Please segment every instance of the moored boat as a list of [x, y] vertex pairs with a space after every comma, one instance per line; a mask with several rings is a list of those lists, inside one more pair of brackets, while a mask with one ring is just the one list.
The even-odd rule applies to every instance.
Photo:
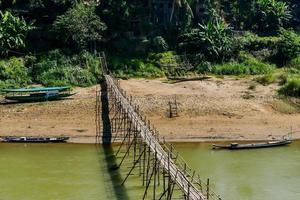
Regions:
[[263, 148], [275, 147], [287, 145], [291, 143], [293, 141], [286, 139], [282, 139], [284, 140], [272, 141], [256, 143], [241, 144], [237, 143], [232, 143], [227, 145], [223, 145], [213, 144], [213, 148], [216, 149], [227, 149], [231, 150], [246, 149]]
[[11, 89], [6, 89], [0, 90], [0, 92], [5, 93], [5, 99], [10, 101], [23, 102], [32, 102], [47, 101], [56, 100], [71, 96], [75, 94], [70, 92], [70, 87], [50, 87], [48, 88], [31, 88]]
[[10, 137], [6, 137], [2, 138], [3, 142], [16, 143], [54, 143], [65, 142], [70, 138], [68, 137], [18, 137], [8, 136]]

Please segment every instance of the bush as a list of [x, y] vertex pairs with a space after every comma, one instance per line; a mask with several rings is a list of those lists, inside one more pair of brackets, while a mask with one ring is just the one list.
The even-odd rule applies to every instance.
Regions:
[[14, 57], [8, 60], [4, 60], [0, 61], [0, 88], [15, 88], [24, 87], [28, 85], [31, 81], [30, 77], [29, 76], [28, 70], [25, 66], [24, 61], [22, 58], [16, 58]]
[[[161, 70], [151, 63], [146, 63], [141, 62], [137, 63], [134, 64], [138, 64], [135, 66], [136, 70], [131, 70], [133, 69], [128, 70], [129, 74], [130, 74], [135, 77], [139, 77], [152, 78], [162, 77], [164, 74]], [[134, 60], [133, 63], [135, 62]]]
[[290, 61], [300, 55], [300, 36], [296, 33], [294, 31], [281, 29], [280, 32], [280, 39], [276, 47], [277, 51], [276, 55], [274, 55], [275, 59], [281, 66], [288, 64]]
[[65, 14], [58, 17], [54, 24], [54, 28], [60, 37], [61, 40], [67, 44], [71, 44], [79, 50], [84, 49], [88, 47], [92, 47], [95, 48], [94, 43], [100, 41], [103, 33], [106, 29], [106, 25], [101, 21], [100, 17], [95, 14], [95, 6], [91, 5], [86, 5], [83, 3], [77, 3], [75, 7], [68, 10]]
[[33, 28], [32, 24], [28, 24], [24, 19], [13, 15], [11, 12], [7, 11], [3, 12], [0, 9], [0, 54], [7, 54], [10, 50], [14, 50], [25, 47], [25, 39], [28, 32], [29, 31]]
[[113, 56], [109, 58], [109, 65], [112, 69], [118, 76], [123, 78], [134, 77], [142, 77], [151, 78], [162, 77], [164, 74], [163, 70], [161, 69], [156, 65], [150, 61], [146, 59], [138, 58], [126, 58]]
[[264, 75], [256, 78], [256, 81], [261, 84], [264, 85], [268, 85], [273, 83], [276, 82], [277, 78], [276, 80], [276, 77], [271, 73]]
[[168, 50], [168, 48], [169, 48], [167, 43], [163, 37], [159, 36], [155, 37], [154, 37], [151, 42], [151, 50], [155, 52], [164, 52]]
[[34, 80], [38, 82], [48, 86], [62, 85], [87, 86], [95, 84], [101, 79], [101, 65], [99, 59], [93, 55], [87, 52], [82, 52], [81, 54], [70, 56], [68, 56], [57, 50], [55, 50], [50, 52], [46, 55], [40, 57], [35, 65], [33, 66], [32, 73]]
[[167, 51], [167, 52], [151, 54], [150, 53], [149, 58], [150, 62], [160, 67], [161, 68], [167, 69], [169, 68], [173, 68], [178, 66], [177, 57], [176, 53], [172, 51]]
[[300, 97], [300, 78], [290, 78], [292, 79], [288, 79], [286, 84], [285, 84], [280, 88], [279, 93], [286, 96], [299, 97]]
[[208, 61], [212, 61], [216, 62], [228, 60], [237, 55], [239, 51], [240, 46], [240, 42], [234, 37], [231, 29], [227, 23], [221, 18], [216, 15], [209, 20], [207, 24], [199, 25], [199, 28], [193, 30], [189, 33], [185, 34], [180, 37], [179, 50], [182, 52], [194, 54], [199, 54], [197, 53], [203, 54]]
[[291, 61], [289, 65], [289, 66], [297, 69], [300, 70], [300, 56], [297, 57], [291, 60]]
[[292, 79], [296, 79], [300, 78], [300, 71], [298, 69], [294, 68], [287, 68], [283, 69], [282, 73], [279, 74], [278, 79], [280, 85], [283, 85], [287, 83], [288, 81], [288, 80]]
[[230, 62], [221, 64], [213, 65], [209, 64], [211, 63], [202, 63], [204, 64], [196, 68], [201, 71], [198, 71], [202, 73], [206, 72], [219, 75], [250, 75], [267, 74], [271, 72], [272, 72], [275, 67], [275, 66], [262, 62], [253, 57], [249, 57], [243, 61], [239, 62], [241, 63], [235, 62]]
[[54, 67], [38, 76], [38, 79], [43, 85], [48, 86], [64, 86], [68, 85], [77, 86], [81, 86], [85, 87], [86, 86], [90, 86], [97, 83], [95, 78], [91, 72], [87, 69], [83, 69], [78, 66], [73, 67], [69, 66], [71, 67], [63, 67], [65, 68], [58, 67]]
[[276, 33], [280, 27], [281, 27], [287, 22], [288, 22], [291, 17], [291, 15], [288, 4], [285, 2], [280, 1], [276, 0], [254, 0], [252, 6], [251, 13], [252, 11], [252, 29], [261, 33]]
[[290, 30], [280, 29], [280, 33], [279, 36], [265, 37], [261, 37], [255, 34], [248, 32], [241, 38], [243, 50], [251, 52], [252, 54], [256, 54], [261, 55], [262, 53], [262, 58], [267, 60], [268, 59], [279, 66], [283, 66], [288, 64], [300, 54], [300, 36], [295, 32]]
[[276, 46], [280, 38], [278, 37], [273, 36], [267, 37], [261, 37], [255, 34], [247, 31], [245, 35], [241, 37], [241, 41], [242, 47], [244, 50], [251, 51], [257, 51], [265, 49], [273, 50]]

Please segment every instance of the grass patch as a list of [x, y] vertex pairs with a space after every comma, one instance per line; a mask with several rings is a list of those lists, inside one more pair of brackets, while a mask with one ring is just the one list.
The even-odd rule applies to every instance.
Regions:
[[229, 75], [244, 76], [251, 75], [268, 74], [272, 72], [275, 68], [275, 66], [261, 61], [257, 59], [251, 55], [247, 54], [248, 55], [242, 54], [239, 61], [235, 61], [219, 64], [213, 64], [207, 63], [201, 64], [196, 68], [198, 72], [203, 73], [207, 73], [219, 75]]
[[270, 64], [263, 63], [255, 59], [254, 60], [242, 62], [242, 63], [233, 62], [225, 63], [220, 65], [216, 65], [212, 66], [211, 73], [217, 74], [220, 75], [250, 75], [267, 74], [271, 72], [272, 72], [275, 67], [272, 65], [268, 65]]
[[271, 102], [271, 104], [272, 108], [276, 111], [285, 114], [295, 114], [300, 113], [300, 106], [296, 104], [288, 99], [278, 99]]
[[300, 97], [300, 78], [298, 77], [299, 78], [293, 77], [295, 78], [291, 78], [287, 79], [286, 83], [279, 89], [279, 94], [286, 96], [296, 97]]
[[138, 57], [129, 58], [131, 57], [114, 56], [110, 56], [108, 60], [109, 66], [110, 68], [118, 77], [126, 79], [128, 78], [135, 77], [140, 78], [138, 77], [151, 78], [157, 78], [165, 76], [165, 75], [168, 71], [168, 67], [173, 65], [174, 63], [173, 53], [171, 52], [164, 52], [166, 53], [163, 53], [151, 54], [148, 58]]
[[113, 71], [118, 77], [123, 78], [137, 77], [152, 78], [156, 78], [164, 76], [164, 72], [160, 68], [144, 59], [138, 58], [132, 59], [116, 58], [112, 58], [114, 59], [110, 61], [112, 65], [111, 66], [113, 70]]
[[253, 82], [251, 83], [250, 84], [248, 88], [250, 90], [255, 91], [257, 87], [257, 83]]
[[269, 85], [276, 82], [277, 80], [277, 78], [274, 74], [270, 73], [262, 76], [257, 77], [255, 80], [259, 83], [265, 86], [268, 85]]
[[178, 62], [177, 57], [175, 52], [171, 51], [166, 51], [168, 52], [160, 53], [153, 53], [149, 55], [149, 61], [155, 65], [160, 67], [161, 68], [169, 69], [170, 68], [174, 68], [178, 67]]

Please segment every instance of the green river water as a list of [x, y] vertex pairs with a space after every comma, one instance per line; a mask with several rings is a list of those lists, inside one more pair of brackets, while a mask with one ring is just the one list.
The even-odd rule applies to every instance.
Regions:
[[[113, 171], [109, 169], [107, 162], [112, 162], [111, 149], [100, 146], [80, 144], [10, 144], [0, 143], [0, 200], [124, 200], [139, 200], [143, 192], [140, 180], [137, 176], [131, 176], [125, 186], [121, 188], [120, 183], [128, 169], [126, 165], [119, 170]], [[209, 177], [214, 191], [221, 195], [222, 199], [229, 200], [300, 200], [300, 142], [294, 142], [291, 146], [268, 149], [234, 151], [220, 150], [211, 150], [211, 143], [175, 144], [175, 146], [191, 167], [195, 169], [205, 178]]]

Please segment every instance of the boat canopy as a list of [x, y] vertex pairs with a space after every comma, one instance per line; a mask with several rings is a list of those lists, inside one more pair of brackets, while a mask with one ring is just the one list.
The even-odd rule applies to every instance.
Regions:
[[64, 91], [70, 89], [70, 87], [50, 87], [46, 88], [28, 88], [12, 89], [4, 89], [0, 90], [0, 92], [12, 93], [16, 93], [21, 92], [19, 93], [28, 92], [39, 92], [56, 91]]

